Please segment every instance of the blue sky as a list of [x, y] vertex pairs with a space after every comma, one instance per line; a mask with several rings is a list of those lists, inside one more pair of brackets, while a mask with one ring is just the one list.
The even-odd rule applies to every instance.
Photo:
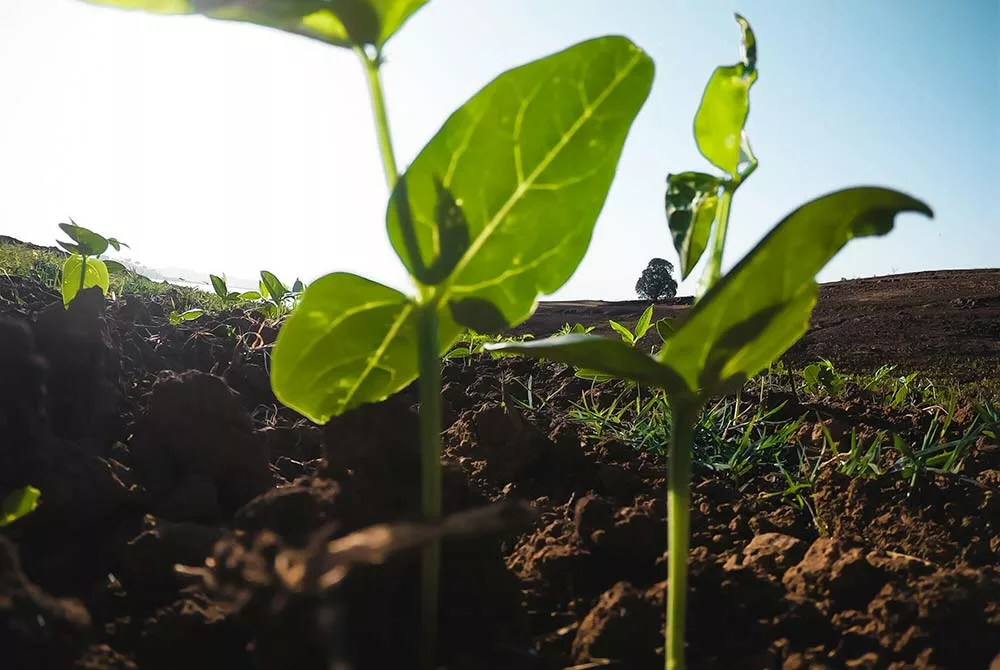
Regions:
[[[906, 215], [890, 237], [852, 242], [820, 275], [821, 281], [929, 269], [997, 266], [1000, 228], [993, 192], [1000, 147], [1000, 4], [995, 0], [840, 0], [833, 2], [790, 0], [621, 0], [431, 0], [389, 44], [384, 79], [399, 162], [407, 164], [453, 110], [501, 71], [601, 34], [624, 34], [648, 51], [658, 66], [653, 91], [633, 127], [587, 257], [557, 299], [631, 299], [636, 278], [652, 255], [676, 260], [665, 222], [662, 193], [667, 172], [712, 169], [696, 150], [690, 124], [706, 79], [716, 65], [736, 62], [739, 33], [731, 14], [737, 10], [749, 19], [758, 37], [760, 78], [752, 90], [748, 133], [762, 165], [735, 198], [725, 268], [735, 263], [783, 216], [806, 200], [845, 186], [867, 184], [894, 187], [926, 200], [937, 213], [934, 221]], [[288, 281], [340, 270], [357, 272], [401, 288], [409, 285], [387, 241], [384, 224], [385, 190], [363, 75], [351, 52], [258, 27], [189, 17], [165, 18], [93, 7], [77, 0], [3, 0], [0, 18], [0, 234], [51, 244], [66, 217], [131, 243], [130, 257], [153, 267], [172, 266], [249, 278], [266, 267]], [[691, 293], [700, 268], [681, 289]]]

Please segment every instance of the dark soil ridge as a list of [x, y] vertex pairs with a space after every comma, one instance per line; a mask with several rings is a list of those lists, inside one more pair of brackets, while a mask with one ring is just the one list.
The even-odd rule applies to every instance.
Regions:
[[[419, 553], [404, 550], [384, 564], [330, 571], [324, 542], [376, 524], [416, 520], [419, 496], [415, 385], [382, 404], [365, 406], [318, 428], [276, 404], [267, 380], [267, 349], [277, 333], [257, 316], [230, 311], [174, 327], [163, 304], [132, 298], [109, 305], [93, 290], [65, 311], [51, 290], [13, 278], [0, 282], [0, 493], [31, 482], [44, 492], [40, 509], [0, 534], [0, 657], [5, 668], [326, 668], [335, 657], [361, 668], [414, 668]], [[924, 479], [910, 492], [899, 480], [853, 481], [825, 470], [814, 485], [812, 511], [781, 501], [778, 477], [765, 474], [739, 483], [699, 473], [693, 488], [689, 646], [690, 668], [920, 668], [987, 668], [1000, 662], [1000, 447], [983, 437], [959, 475]], [[538, 516], [525, 529], [504, 519], [490, 535], [445, 540], [440, 653], [447, 670], [552, 669], [572, 667], [660, 668], [665, 589], [665, 469], [658, 459], [611, 440], [588, 441], [566, 417], [570, 404], [588, 392], [597, 403], [609, 400], [563, 367], [513, 359], [473, 359], [445, 364], [445, 508], [450, 514], [502, 501], [529, 501]], [[833, 327], [834, 306], [841, 305], [861, 325], [892, 312], [948, 316], [966, 309], [988, 333], [996, 271], [937, 275], [918, 300], [916, 280], [874, 280], [849, 300], [825, 285], [811, 337]], [[920, 440], [929, 418], [915, 407], [889, 411], [864, 397], [825, 403], [818, 417], [839, 440], [854, 426], [889, 423], [907, 439]], [[513, 380], [529, 378], [545, 406], [529, 413], [508, 401], [525, 393]], [[797, 438], [804, 449], [816, 449], [821, 431], [814, 421]], [[920, 308], [958, 299], [972, 302], [950, 311]], [[836, 340], [825, 335], [799, 347], [830, 347]], [[821, 355], [853, 361], [850, 346]], [[883, 303], [858, 299], [881, 285]], [[903, 362], [916, 360], [916, 350], [903, 347]], [[204, 566], [210, 566], [177, 574], [173, 565]], [[953, 432], [972, 420], [960, 411]], [[907, 337], [902, 331], [882, 331], [882, 338]], [[956, 296], [958, 279], [971, 283]], [[763, 402], [783, 400], [777, 390]]]

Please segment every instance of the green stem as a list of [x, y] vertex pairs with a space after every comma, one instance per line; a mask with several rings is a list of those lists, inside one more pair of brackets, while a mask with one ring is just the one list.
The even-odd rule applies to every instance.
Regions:
[[381, 58], [378, 54], [373, 58], [360, 47], [356, 47], [356, 51], [361, 59], [365, 68], [373, 110], [381, 155], [387, 184], [391, 191], [398, 179], [398, 171], [393, 148], [380, 73]]
[[[422, 512], [425, 519], [435, 519], [441, 517], [442, 507], [441, 493], [442, 485], [441, 448], [441, 372], [438, 342], [438, 316], [435, 304], [427, 304], [419, 307], [417, 326], [418, 330], [418, 346], [422, 495]], [[421, 614], [421, 667], [427, 670], [435, 668], [438, 619], [438, 592], [440, 557], [440, 546], [437, 541], [424, 548], [422, 565]]]
[[676, 404], [672, 409], [672, 432], [668, 455], [668, 559], [667, 614], [665, 648], [665, 670], [683, 670], [685, 666], [684, 649], [687, 588], [690, 514], [691, 456], [698, 407], [692, 403]]
[[87, 259], [87, 255], [83, 255], [82, 260], [79, 291], [83, 291], [86, 281]]
[[[417, 322], [420, 419], [422, 501], [422, 516], [428, 520], [440, 518], [442, 510], [441, 493], [442, 487], [441, 452], [441, 368], [438, 331], [437, 303], [423, 303], [418, 306]], [[424, 549], [422, 560], [421, 589], [420, 668], [432, 670], [436, 667], [439, 599], [440, 543], [434, 542]], [[362, 61], [366, 72], [385, 177], [390, 191], [395, 187], [399, 175], [394, 153], [380, 74], [381, 54], [371, 56], [360, 46], [356, 50]]]
[[699, 289], [698, 299], [718, 282], [721, 276], [721, 268], [728, 227], [731, 201], [736, 189], [742, 181], [738, 178], [725, 183], [716, 213], [715, 224], [714, 222], [715, 234], [711, 255]]

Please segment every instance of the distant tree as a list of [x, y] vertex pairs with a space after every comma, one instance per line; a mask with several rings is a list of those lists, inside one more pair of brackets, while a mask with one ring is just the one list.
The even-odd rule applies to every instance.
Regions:
[[675, 297], [678, 285], [672, 275], [674, 268], [670, 262], [661, 258], [652, 258], [636, 284], [635, 289], [640, 299], [654, 301], [658, 301]]

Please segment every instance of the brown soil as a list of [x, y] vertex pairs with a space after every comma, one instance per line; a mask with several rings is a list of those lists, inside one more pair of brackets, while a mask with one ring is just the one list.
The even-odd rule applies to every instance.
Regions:
[[[0, 533], [0, 668], [172, 669], [343, 668], [415, 668], [420, 548], [430, 536], [444, 536], [440, 657], [447, 670], [661, 668], [666, 581], [665, 467], [661, 459], [611, 440], [589, 440], [566, 412], [585, 392], [601, 403], [601, 396], [563, 367], [514, 359], [457, 359], [444, 365], [445, 513], [481, 510], [432, 528], [417, 525], [420, 487], [415, 384], [385, 403], [361, 408], [318, 428], [277, 404], [267, 381], [267, 352], [276, 331], [253, 316], [234, 311], [171, 327], [163, 304], [134, 300], [107, 304], [93, 291], [65, 310], [54, 292], [22, 280], [0, 280], [0, 494], [30, 482], [44, 492], [40, 509]], [[844, 668], [997, 669], [1000, 660], [1000, 446], [982, 437], [959, 475], [920, 478], [912, 490], [901, 479], [853, 480], [824, 469], [812, 490], [811, 508], [798, 508], [776, 494], [785, 486], [773, 472], [738, 481], [698, 472], [694, 481], [688, 652], [691, 669]], [[825, 356], [847, 370], [866, 370], [891, 361], [904, 369], [946, 371], [967, 382], [993, 381], [1000, 348], [1000, 270], [925, 273], [824, 285], [812, 330], [786, 357], [794, 363]], [[846, 400], [786, 405], [786, 414], [809, 413], [839, 437], [852, 427], [891, 428], [913, 442], [923, 436], [929, 416], [914, 407], [891, 410], [856, 394]], [[642, 303], [544, 303], [524, 329], [540, 335], [572, 322], [635, 321]], [[529, 378], [542, 408], [526, 410], [513, 403]], [[814, 449], [819, 426], [807, 424], [798, 437], [802, 449]], [[772, 388], [761, 401], [774, 404], [784, 396]], [[973, 419], [960, 410], [953, 433]], [[660, 305], [657, 313], [681, 312], [681, 305]]]

